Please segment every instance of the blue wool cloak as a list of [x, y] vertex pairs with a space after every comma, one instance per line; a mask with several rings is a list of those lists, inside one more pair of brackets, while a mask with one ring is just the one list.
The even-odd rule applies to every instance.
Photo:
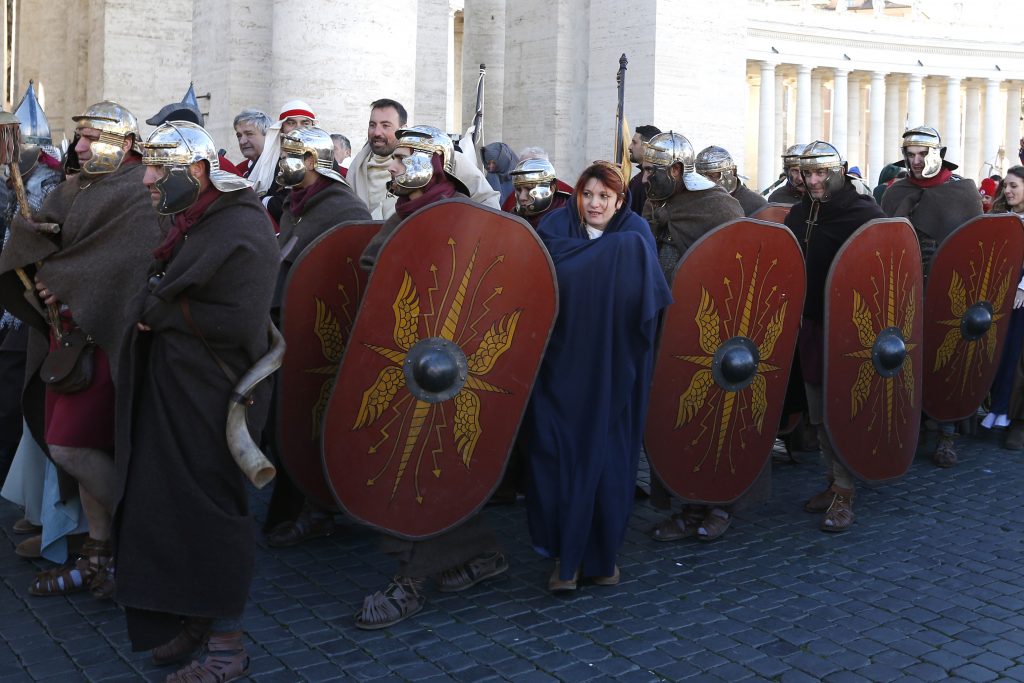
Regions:
[[647, 222], [628, 208], [628, 198], [600, 238], [589, 240], [573, 200], [547, 215], [537, 230], [553, 259], [559, 284], [559, 313], [529, 404], [524, 425], [530, 469], [527, 500], [528, 519], [533, 545], [543, 555], [561, 559], [560, 578], [568, 581], [580, 567], [584, 576], [612, 576], [617, 552], [623, 543], [632, 506], [654, 357], [658, 313], [671, 302], [671, 295], [658, 264], [653, 236]]

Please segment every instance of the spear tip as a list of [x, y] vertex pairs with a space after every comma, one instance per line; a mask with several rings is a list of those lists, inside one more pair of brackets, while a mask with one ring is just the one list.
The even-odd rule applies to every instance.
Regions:
[[620, 67], [624, 69], [626, 66], [628, 62], [628, 60], [625, 53], [622, 53], [619, 60]]

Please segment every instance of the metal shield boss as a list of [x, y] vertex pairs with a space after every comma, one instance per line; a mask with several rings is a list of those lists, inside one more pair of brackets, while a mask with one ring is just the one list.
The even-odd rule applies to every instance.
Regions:
[[299, 489], [309, 498], [324, 507], [335, 508], [336, 504], [324, 475], [321, 453], [321, 438], [324, 414], [334, 386], [341, 359], [348, 342], [369, 275], [359, 267], [359, 257], [382, 223], [376, 222], [345, 222], [326, 232], [308, 246], [295, 260], [289, 273], [282, 304], [281, 325], [288, 347], [276, 384], [278, 395], [278, 450], [284, 466]]
[[770, 203], [755, 211], [751, 218], [774, 223], [783, 224], [793, 205], [778, 203]]
[[654, 373], [645, 432], [645, 445], [651, 465], [670, 491], [687, 501], [724, 505], [736, 500], [754, 483], [770, 456], [780, 420], [802, 314], [806, 283], [801, 250], [792, 233], [783, 226], [752, 219], [740, 219], [711, 230], [690, 248], [677, 267], [672, 290], [674, 303], [666, 310]]
[[922, 265], [916, 235], [906, 219], [875, 219], [858, 229], [837, 252], [826, 281], [825, 332], [824, 422], [836, 454], [850, 472], [866, 482], [879, 482], [902, 476], [909, 469], [917, 444], [921, 417], [923, 344]]
[[432, 204], [406, 219], [383, 245], [341, 364], [336, 389], [328, 405], [323, 436], [324, 467], [337, 502], [346, 513], [365, 524], [405, 539], [423, 539], [445, 532], [474, 514], [488, 499], [501, 480], [557, 312], [557, 289], [552, 262], [535, 232], [523, 220], [460, 198]]
[[941, 421], [956, 421], [973, 415], [989, 391], [999, 366], [1024, 253], [1024, 227], [1019, 217], [1013, 214], [992, 214], [974, 218], [958, 228], [943, 241], [933, 258], [925, 292], [924, 339], [924, 384], [923, 409], [931, 418]]

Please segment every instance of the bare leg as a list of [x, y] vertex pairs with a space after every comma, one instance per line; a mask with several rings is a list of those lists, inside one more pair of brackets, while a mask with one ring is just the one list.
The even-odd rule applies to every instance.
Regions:
[[[116, 485], [116, 471], [112, 457], [103, 450], [50, 445], [49, 449], [54, 462], [79, 482], [81, 488], [88, 492], [92, 498], [106, 508], [109, 527], [109, 519], [117, 502], [115, 489]], [[85, 495], [81, 501], [85, 507]]]

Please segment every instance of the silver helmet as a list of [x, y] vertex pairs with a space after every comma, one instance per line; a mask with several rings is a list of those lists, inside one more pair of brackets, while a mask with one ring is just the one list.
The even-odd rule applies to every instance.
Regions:
[[19, 169], [22, 175], [28, 175], [35, 167], [44, 148], [51, 154], [55, 153], [52, 146], [52, 140], [47, 118], [39, 104], [34, 91], [34, 83], [30, 80], [27, 90], [14, 113], [20, 124], [21, 150], [19, 162]]
[[799, 167], [801, 154], [807, 146], [805, 143], [799, 143], [788, 147], [782, 156], [783, 165], [784, 169]]
[[289, 133], [280, 135], [280, 143], [282, 156], [279, 162], [278, 179], [285, 188], [297, 185], [303, 180], [307, 171], [304, 162], [305, 155], [312, 155], [315, 172], [337, 182], [345, 183], [344, 179], [333, 169], [334, 157], [334, 145], [329, 133], [317, 127], [299, 127]]
[[728, 151], [721, 147], [715, 146], [709, 146], [697, 154], [695, 164], [697, 172], [720, 185], [731, 194], [737, 189], [739, 181], [736, 165]]
[[82, 172], [91, 175], [97, 175], [114, 172], [120, 166], [125, 155], [123, 144], [128, 136], [132, 136], [132, 150], [139, 152], [140, 135], [137, 118], [128, 109], [113, 101], [106, 100], [92, 105], [81, 115], [72, 117], [76, 124], [76, 132], [86, 128], [92, 128], [100, 131], [99, 139], [90, 144], [91, 157], [81, 165]]
[[[555, 168], [547, 159], [531, 158], [519, 162], [510, 174], [516, 193], [516, 212], [522, 215], [536, 215], [544, 212], [549, 208], [557, 191], [557, 184]], [[529, 197], [533, 200], [528, 204], [521, 204], [518, 193], [519, 189], [529, 189]]]
[[[927, 148], [922, 175], [925, 179], [935, 177], [943, 167], [946, 148], [941, 145], [941, 138], [936, 129], [928, 126], [920, 126], [905, 130], [902, 137], [901, 152], [904, 158], [904, 164], [909, 172], [911, 168], [911, 164], [907, 154], [907, 148], [913, 146], [921, 146]], [[956, 165], [946, 162], [951, 169], [955, 169]]]
[[441, 153], [443, 169], [450, 177], [454, 178], [454, 148], [451, 138], [439, 129], [431, 126], [419, 125], [401, 129], [396, 132], [396, 148], [405, 147], [412, 149], [412, 154], [401, 160], [406, 170], [400, 175], [395, 177], [393, 181], [398, 187], [407, 190], [421, 189], [429, 183], [433, 173], [432, 156]]
[[141, 146], [143, 150], [143, 164], [164, 167], [167, 173], [155, 185], [161, 194], [161, 202], [157, 209], [158, 213], [166, 215], [177, 213], [186, 209], [197, 201], [200, 191], [200, 184], [190, 171], [190, 165], [200, 161], [207, 161], [210, 183], [220, 192], [231, 192], [251, 187], [252, 183], [244, 178], [220, 169], [217, 149], [209, 133], [199, 125], [189, 122], [168, 121], [157, 128]]
[[675, 181], [671, 178], [670, 171], [673, 165], [680, 164], [682, 171], [682, 182], [687, 190], [696, 191], [712, 188], [716, 185], [696, 172], [695, 163], [695, 153], [692, 145], [685, 136], [670, 131], [656, 135], [644, 144], [644, 154], [643, 163], [652, 165], [654, 168], [648, 181], [648, 197], [658, 201], [668, 199], [675, 190]]
[[824, 202], [828, 201], [843, 188], [846, 182], [846, 162], [835, 147], [825, 141], [815, 141], [805, 147], [800, 156], [799, 167], [806, 183], [806, 172], [825, 169], [828, 173], [824, 185], [824, 195], [818, 200]]

